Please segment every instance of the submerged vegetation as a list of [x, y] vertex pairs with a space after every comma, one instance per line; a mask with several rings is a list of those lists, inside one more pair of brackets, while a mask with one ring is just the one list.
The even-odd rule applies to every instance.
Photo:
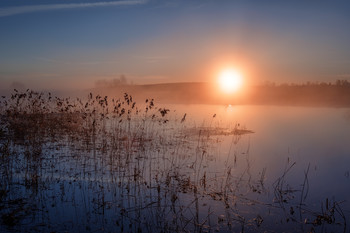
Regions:
[[[288, 160], [281, 176], [271, 181], [266, 179], [266, 168], [254, 173], [249, 156], [249, 143], [245, 148], [238, 147], [240, 140], [253, 132], [237, 123], [226, 128], [216, 123], [214, 114], [209, 124], [197, 126], [188, 123], [186, 114], [174, 115], [172, 110], [156, 106], [153, 99], [148, 99], [139, 105], [128, 93], [118, 100], [90, 93], [86, 99], [58, 98], [50, 94], [31, 91], [19, 92], [15, 90], [10, 98], [2, 97], [0, 104], [0, 232], [35, 231], [54, 232], [72, 231], [77, 232], [254, 232], [347, 232], [347, 216], [342, 209], [342, 203], [334, 199], [325, 198], [320, 206], [308, 205], [308, 167], [300, 186], [292, 187], [288, 182], [288, 175], [296, 164]], [[221, 145], [229, 139], [229, 150], [220, 151]]]

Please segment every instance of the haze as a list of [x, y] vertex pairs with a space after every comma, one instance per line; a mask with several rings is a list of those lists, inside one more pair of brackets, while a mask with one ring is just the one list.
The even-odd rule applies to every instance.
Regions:
[[350, 5], [349, 1], [208, 1], [185, 1], [135, 0], [99, 2], [95, 1], [40, 1], [2, 0], [0, 4], [0, 90], [20, 86], [36, 89], [81, 89], [94, 87], [98, 80], [111, 80], [124, 75], [128, 81], [137, 84], [188, 82], [211, 82], [222, 67], [229, 66], [237, 67], [244, 72], [246, 83], [259, 83], [270, 81], [279, 83], [290, 82], [300, 83], [308, 81], [321, 81], [332, 82], [338, 79], [350, 78], [350, 31], [348, 30], [350, 19], [348, 12]]

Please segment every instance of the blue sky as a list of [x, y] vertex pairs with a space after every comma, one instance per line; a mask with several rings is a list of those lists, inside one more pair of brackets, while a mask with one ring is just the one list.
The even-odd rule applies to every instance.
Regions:
[[122, 73], [133, 83], [147, 83], [197, 81], [211, 81], [222, 66], [233, 66], [242, 71], [250, 82], [257, 83], [265, 81], [286, 82], [327, 81], [332, 82], [337, 79], [350, 79], [350, 1], [320, 1], [192, 0], [183, 1], [169, 0], [127, 0], [123, 1], [67, 0], [26, 1], [22, 0], [0, 0], [0, 88], [7, 88], [14, 82], [19, 82], [30, 88], [83, 88], [92, 87], [97, 80], [118, 78]]

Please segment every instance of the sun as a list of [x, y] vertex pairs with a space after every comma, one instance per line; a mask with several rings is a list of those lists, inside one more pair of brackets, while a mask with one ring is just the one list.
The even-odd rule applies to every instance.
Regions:
[[224, 70], [219, 73], [218, 80], [219, 85], [222, 91], [228, 94], [236, 92], [241, 88], [243, 82], [243, 78], [241, 73], [236, 70], [232, 69], [228, 69]]

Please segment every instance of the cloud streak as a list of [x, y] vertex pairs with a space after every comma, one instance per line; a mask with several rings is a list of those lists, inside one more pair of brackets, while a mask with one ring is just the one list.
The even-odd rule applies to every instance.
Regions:
[[18, 6], [12, 7], [0, 8], [0, 17], [4, 17], [14, 15], [28, 13], [43, 11], [56, 10], [72, 9], [81, 8], [103, 7], [112, 6], [124, 6], [139, 5], [144, 4], [148, 1], [146, 0], [123, 0], [119, 1], [108, 1], [104, 2], [84, 3], [80, 3], [58, 4], [52, 4], [24, 6]]

